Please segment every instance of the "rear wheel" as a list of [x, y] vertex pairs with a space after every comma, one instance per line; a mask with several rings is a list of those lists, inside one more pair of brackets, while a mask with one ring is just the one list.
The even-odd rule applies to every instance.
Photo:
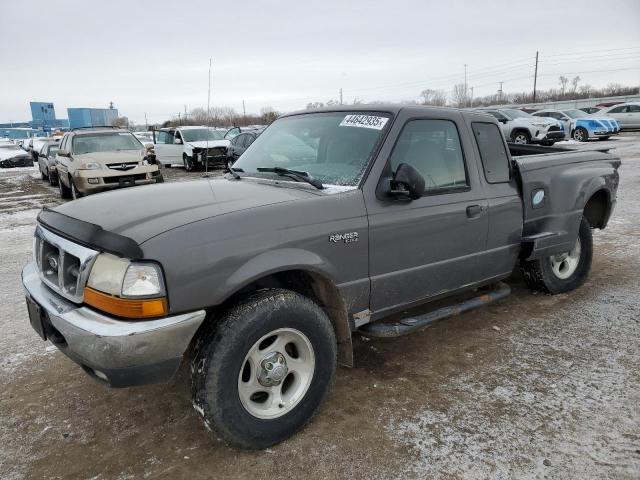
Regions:
[[283, 441], [305, 425], [313, 416], [326, 396], [336, 368], [336, 341], [332, 326], [325, 312], [310, 299], [291, 291], [280, 289], [270, 289], [256, 292], [231, 308], [197, 340], [191, 365], [193, 402], [196, 410], [204, 419], [205, 425], [210, 426], [228, 443], [244, 449], [261, 449]]
[[576, 289], [584, 283], [590, 270], [592, 260], [593, 248], [592, 232], [589, 222], [583, 216], [576, 242], [571, 251], [561, 254], [553, 255], [536, 260], [521, 262], [521, 270], [526, 283], [531, 288], [548, 292], [553, 294], [566, 292]]
[[49, 180], [49, 184], [52, 186], [56, 186], [58, 183], [57, 174], [55, 174], [50, 171], [49, 172], [48, 176]]
[[525, 131], [517, 131], [512, 133], [511, 139], [513, 143], [518, 144], [529, 144], [531, 140], [529, 134]]
[[588, 140], [589, 136], [587, 130], [581, 127], [579, 127], [575, 129], [573, 139], [580, 142], [585, 142]]

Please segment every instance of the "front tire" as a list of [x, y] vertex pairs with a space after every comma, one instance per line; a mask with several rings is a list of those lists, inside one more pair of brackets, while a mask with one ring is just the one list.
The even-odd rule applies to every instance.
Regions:
[[183, 163], [185, 171], [189, 172], [193, 171], [195, 167], [194, 163], [193, 158], [188, 156], [186, 155], [187, 154], [183, 155]]
[[512, 133], [511, 137], [512, 143], [519, 144], [528, 144], [531, 142], [531, 138], [529, 134], [527, 132], [523, 131], [517, 131]]
[[256, 292], [230, 308], [197, 340], [191, 365], [193, 405], [207, 426], [213, 427], [225, 442], [242, 449], [263, 449], [285, 440], [305, 425], [317, 411], [327, 394], [335, 372], [337, 355], [335, 334], [326, 313], [310, 299], [289, 290], [269, 289]]
[[591, 226], [585, 217], [582, 217], [577, 240], [575, 245], [571, 251], [560, 255], [553, 255], [536, 260], [521, 262], [521, 271], [525, 281], [530, 288], [553, 294], [568, 292], [579, 287], [585, 282], [590, 270], [593, 252], [593, 243]]
[[81, 198], [83, 195], [77, 188], [72, 178], [69, 178], [69, 179], [71, 186], [71, 198], [75, 200]]
[[579, 127], [575, 129], [574, 134], [574, 140], [578, 141], [579, 142], [584, 142], [588, 141], [589, 135], [586, 129], [582, 128], [583, 127]]
[[71, 190], [69, 187], [65, 186], [61, 178], [58, 178], [58, 185], [59, 189], [60, 197], [64, 199], [68, 199], [71, 198], [72, 194]]

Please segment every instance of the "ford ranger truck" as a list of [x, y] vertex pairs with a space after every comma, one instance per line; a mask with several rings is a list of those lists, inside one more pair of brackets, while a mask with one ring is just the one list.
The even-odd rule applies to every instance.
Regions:
[[[604, 229], [615, 205], [620, 159], [605, 150], [575, 151], [506, 143], [496, 118], [481, 112], [432, 107], [379, 106], [338, 108], [288, 114], [275, 121], [251, 145], [225, 176], [127, 189], [73, 201], [39, 213], [35, 236], [34, 260], [22, 270], [30, 322], [40, 337], [51, 342], [95, 379], [114, 388], [168, 381], [186, 362], [194, 406], [206, 425], [229, 444], [246, 449], [262, 449], [288, 438], [309, 421], [327, 396], [338, 363], [353, 366], [352, 333], [373, 337], [394, 337], [420, 330], [432, 322], [505, 297], [510, 290], [505, 281], [518, 265], [530, 287], [554, 294], [579, 288], [588, 276], [593, 252], [592, 228]], [[424, 304], [419, 315], [402, 316], [408, 308]]]

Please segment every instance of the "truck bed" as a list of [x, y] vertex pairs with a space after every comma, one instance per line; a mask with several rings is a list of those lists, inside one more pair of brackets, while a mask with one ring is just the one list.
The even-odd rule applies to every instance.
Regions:
[[568, 148], [508, 144], [523, 194], [524, 213], [523, 236], [525, 247], [522, 254], [529, 259], [570, 251], [575, 243], [582, 217], [590, 201], [594, 202], [591, 207], [599, 211], [603, 220], [599, 222], [592, 221], [592, 227], [604, 228], [613, 208], [619, 179], [618, 171], [621, 161], [605, 147], [591, 150], [576, 150]]

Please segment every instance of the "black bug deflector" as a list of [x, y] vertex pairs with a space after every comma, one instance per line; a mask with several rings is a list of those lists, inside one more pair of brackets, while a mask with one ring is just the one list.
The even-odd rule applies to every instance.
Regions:
[[41, 225], [57, 234], [66, 238], [97, 250], [112, 253], [122, 257], [134, 260], [143, 258], [143, 253], [141, 248], [135, 241], [127, 237], [112, 232], [106, 231], [100, 226], [68, 216], [47, 208], [44, 208], [38, 216], [38, 221]]
[[423, 315], [405, 318], [394, 323], [386, 323], [382, 321], [367, 324], [361, 327], [358, 331], [367, 337], [388, 338], [397, 337], [409, 334], [424, 328], [437, 321], [442, 320], [497, 301], [507, 296], [511, 293], [511, 289], [506, 283], [499, 283], [489, 292], [454, 305], [446, 306]]

